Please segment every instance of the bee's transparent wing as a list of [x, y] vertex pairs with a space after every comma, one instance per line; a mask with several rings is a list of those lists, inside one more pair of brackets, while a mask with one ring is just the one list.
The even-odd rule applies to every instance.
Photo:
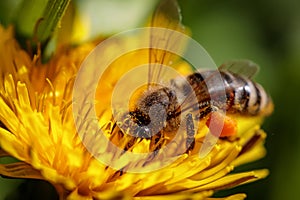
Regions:
[[251, 79], [252, 78], [256, 75], [259, 70], [259, 66], [257, 64], [250, 60], [231, 60], [233, 61], [228, 61], [222, 64], [219, 68], [220, 71], [227, 71], [231, 72], [235, 74], [238, 74]]
[[[181, 23], [181, 18], [182, 18], [179, 5], [178, 4], [176, 0], [161, 0], [153, 14], [151, 24], [154, 27], [160, 27], [171, 28], [175, 30], [180, 27], [183, 27]], [[172, 25], [172, 26], [169, 25], [173, 24]]]
[[163, 65], [169, 66], [176, 57], [175, 55], [169, 52], [182, 52], [184, 47], [184, 40], [179, 33], [185, 33], [186, 31], [185, 27], [181, 23], [181, 18], [180, 9], [176, 1], [177, 0], [162, 0], [157, 7], [152, 17], [151, 24], [150, 40], [149, 55], [148, 83], [158, 82], [163, 75]]

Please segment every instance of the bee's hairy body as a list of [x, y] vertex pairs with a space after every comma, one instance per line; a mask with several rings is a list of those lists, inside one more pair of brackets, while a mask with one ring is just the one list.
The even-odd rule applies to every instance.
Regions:
[[[157, 131], [161, 130], [169, 132], [176, 131], [180, 125], [181, 112], [182, 106], [180, 103], [192, 93], [195, 95], [197, 103], [190, 103], [186, 102], [192, 112], [196, 112], [196, 118], [200, 120], [204, 118], [212, 112], [217, 110], [221, 110], [231, 114], [238, 114], [250, 116], [267, 115], [271, 109], [269, 108], [272, 104], [271, 100], [264, 89], [258, 84], [246, 77], [227, 71], [208, 70], [206, 71], [194, 73], [186, 77], [186, 81], [179, 81], [175, 79], [171, 80], [170, 87], [162, 87], [158, 89], [152, 89], [145, 92], [137, 102], [134, 110], [130, 111], [130, 115], [134, 122], [141, 127], [147, 127], [148, 135], [154, 135], [153, 131], [157, 132]], [[217, 87], [207, 87], [206, 81], [210, 81], [210, 85], [216, 85]], [[218, 83], [221, 79], [222, 84]], [[225, 87], [218, 87], [220, 85]], [[150, 127], [146, 125], [151, 124]]]

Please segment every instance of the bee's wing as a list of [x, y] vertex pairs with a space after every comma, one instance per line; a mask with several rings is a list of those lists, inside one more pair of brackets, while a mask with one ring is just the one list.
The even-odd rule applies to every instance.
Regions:
[[170, 53], [170, 50], [174, 52], [178, 52], [183, 51], [184, 42], [182, 37], [177, 33], [185, 33], [186, 31], [185, 27], [181, 23], [181, 18], [180, 9], [176, 1], [177, 0], [161, 0], [154, 13], [152, 17], [151, 26], [150, 38], [149, 59], [149, 63], [148, 76], [148, 83], [159, 81], [162, 76], [164, 69], [163, 65], [169, 65], [175, 58], [174, 54]]
[[221, 65], [219, 68], [220, 71], [229, 71], [233, 73], [238, 74], [251, 79], [252, 78], [253, 78], [255, 74], [259, 71], [259, 66], [255, 63], [253, 61], [247, 60], [231, 60], [233, 61], [228, 61]]

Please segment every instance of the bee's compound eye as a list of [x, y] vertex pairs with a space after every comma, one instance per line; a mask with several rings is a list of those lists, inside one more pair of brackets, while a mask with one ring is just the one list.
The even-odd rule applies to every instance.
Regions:
[[155, 104], [151, 106], [149, 110], [149, 116], [151, 120], [151, 122], [153, 122], [157, 124], [158, 125], [165, 121], [167, 116], [166, 112], [165, 108], [166, 109], [162, 104]]

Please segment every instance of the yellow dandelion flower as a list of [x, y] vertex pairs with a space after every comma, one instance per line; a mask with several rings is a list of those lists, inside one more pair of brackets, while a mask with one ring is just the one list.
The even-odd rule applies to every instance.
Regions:
[[[18, 158], [18, 162], [7, 164], [0, 164], [0, 174], [8, 177], [38, 179], [50, 182], [56, 189], [61, 199], [167, 199], [203, 199], [207, 200], [220, 199], [233, 200], [246, 198], [246, 194], [237, 194], [222, 198], [212, 198], [214, 192], [230, 188], [264, 178], [268, 175], [268, 170], [264, 169], [240, 173], [231, 173], [237, 166], [262, 158], [265, 154], [264, 142], [266, 135], [260, 128], [263, 115], [245, 116], [229, 112], [230, 118], [237, 122], [236, 133], [227, 135], [232, 129], [228, 127], [226, 138], [219, 139], [214, 137], [207, 138], [210, 127], [200, 120], [199, 124], [188, 125], [188, 116], [183, 130], [179, 129], [183, 134], [174, 134], [174, 130], [161, 132], [156, 136], [149, 135], [153, 129], [137, 129], [121, 106], [113, 115], [112, 110], [126, 99], [130, 109], [134, 109], [140, 97], [145, 94], [145, 87], [136, 88], [134, 94], [124, 91], [119, 93], [115, 91], [115, 86], [132, 88], [134, 83], [129, 75], [123, 83], [124, 76], [133, 70], [135, 66], [142, 66], [148, 63], [149, 49], [140, 49], [124, 54], [108, 64], [109, 68], [103, 71], [99, 81], [92, 70], [82, 70], [81, 66], [101, 66], [100, 57], [105, 57], [119, 51], [121, 46], [132, 45], [130, 38], [112, 43], [94, 57], [92, 51], [97, 48], [95, 43], [87, 43], [72, 49], [58, 51], [46, 65], [39, 62], [40, 52], [32, 58], [26, 51], [21, 49], [14, 38], [12, 27], [6, 29], [0, 26], [0, 157], [11, 156]], [[193, 73], [187, 63], [179, 60], [173, 63], [175, 69], [182, 74]], [[141, 82], [147, 79], [136, 71], [134, 79]], [[209, 150], [203, 157], [198, 153], [209, 145]], [[197, 125], [196, 133], [191, 137], [188, 132], [192, 130]], [[95, 87], [95, 94], [90, 95], [89, 87]], [[187, 147], [187, 142], [193, 138], [194, 142], [191, 147]], [[158, 49], [156, 56], [166, 53]], [[271, 102], [266, 112], [271, 112], [272, 108]], [[150, 137], [136, 137], [145, 134]], [[90, 101], [89, 96], [96, 98]], [[79, 99], [78, 93], [83, 94]], [[166, 64], [164, 59], [161, 63]], [[158, 119], [156, 122], [161, 125]]]
[[[28, 54], [18, 46], [13, 37], [12, 28], [5, 29], [1, 27], [0, 31], [1, 71], [1, 78], [0, 119], [2, 123], [0, 131], [1, 157], [10, 155], [16, 158], [21, 162], [9, 164], [1, 164], [0, 173], [5, 176], [21, 178], [27, 178], [42, 179], [50, 182], [56, 187], [62, 198], [73, 199], [164, 199], [168, 197], [179, 199], [193, 198], [198, 199], [209, 199], [213, 192], [256, 180], [264, 177], [268, 174], [268, 170], [257, 170], [249, 172], [234, 174], [228, 174], [237, 166], [264, 157], [265, 151], [263, 144], [266, 135], [257, 125], [259, 119], [255, 120], [240, 119], [241, 124], [239, 129], [242, 135], [239, 140], [232, 141], [220, 140], [214, 146], [211, 152], [205, 158], [201, 158], [196, 154], [182, 154], [173, 163], [156, 171], [140, 173], [130, 173], [122, 170], [133, 165], [143, 166], [144, 162], [137, 163], [133, 160], [122, 159], [120, 154], [120, 169], [113, 169], [97, 160], [85, 147], [76, 133], [76, 129], [70, 109], [72, 86], [78, 67], [86, 55], [94, 48], [94, 44], [87, 44], [70, 51], [58, 54], [45, 66], [37, 62], [36, 56], [32, 61]], [[106, 121], [105, 132], [111, 140], [124, 148], [128, 143], [132, 142], [128, 137], [115, 127], [113, 121]], [[141, 149], [154, 149], [148, 141], [136, 141], [128, 147], [133, 151], [141, 151]], [[223, 199], [245, 199], [245, 194], [238, 194]], [[196, 139], [195, 152], [200, 148], [202, 137]]]

